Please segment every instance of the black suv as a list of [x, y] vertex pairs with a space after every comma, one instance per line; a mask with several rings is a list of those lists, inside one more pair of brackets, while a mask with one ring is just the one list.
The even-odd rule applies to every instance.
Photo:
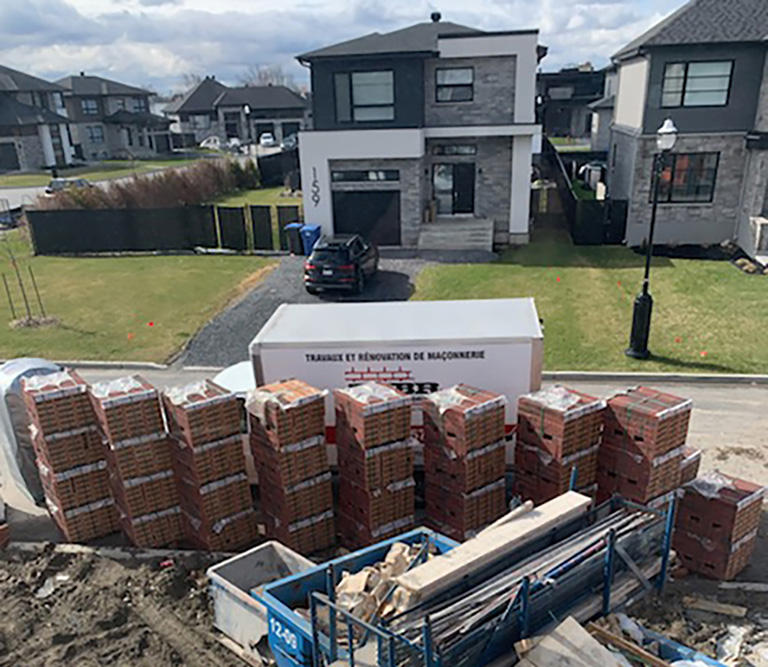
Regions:
[[379, 255], [377, 247], [367, 242], [359, 235], [341, 235], [330, 237], [322, 236], [315, 245], [304, 266], [304, 284], [309, 294], [315, 294], [319, 291], [327, 289], [341, 289], [361, 293], [367, 280], [378, 270]]

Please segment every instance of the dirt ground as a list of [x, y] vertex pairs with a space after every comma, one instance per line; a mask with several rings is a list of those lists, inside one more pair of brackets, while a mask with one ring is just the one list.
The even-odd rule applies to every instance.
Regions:
[[140, 563], [118, 562], [105, 557], [54, 553], [52, 548], [38, 555], [10, 550], [0, 553], [0, 667], [51, 667], [55, 665], [153, 667], [176, 665], [188, 667], [224, 667], [244, 664], [214, 639], [210, 606], [206, 585], [205, 568], [212, 563], [197, 555], [171, 562], [158, 560]]

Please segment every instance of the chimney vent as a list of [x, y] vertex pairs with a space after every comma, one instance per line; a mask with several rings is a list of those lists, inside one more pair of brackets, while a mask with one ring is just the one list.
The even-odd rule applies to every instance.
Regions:
[[439, 22], [441, 19], [441, 13], [439, 12], [432, 12], [430, 16], [432, 22]]
[[85, 76], [85, 72], [83, 71], [81, 71], [80, 74], [80, 76]]

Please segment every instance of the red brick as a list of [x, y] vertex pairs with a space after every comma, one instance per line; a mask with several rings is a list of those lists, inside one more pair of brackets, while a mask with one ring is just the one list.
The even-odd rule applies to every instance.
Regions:
[[634, 455], [624, 449], [616, 449], [603, 442], [599, 451], [597, 480], [599, 489], [598, 500], [616, 495], [641, 504], [666, 493], [678, 487], [680, 483], [680, 467], [683, 457], [682, 447], [668, 452], [650, 461], [641, 455]]
[[365, 448], [374, 447], [388, 443], [406, 440], [410, 437], [411, 421], [411, 399], [401, 392], [389, 386], [372, 382], [348, 389], [334, 390], [334, 396], [336, 412], [336, 443], [355, 443]]
[[161, 396], [170, 433], [194, 447], [207, 443], [221, 440], [241, 434], [244, 412], [236, 396], [208, 379], [178, 389], [168, 390]]
[[733, 543], [715, 542], [684, 530], [676, 529], [673, 535], [673, 547], [685, 568], [708, 577], [721, 580], [730, 580], [734, 578], [748, 565], [755, 548], [757, 534], [756, 530], [744, 536], [739, 540]]

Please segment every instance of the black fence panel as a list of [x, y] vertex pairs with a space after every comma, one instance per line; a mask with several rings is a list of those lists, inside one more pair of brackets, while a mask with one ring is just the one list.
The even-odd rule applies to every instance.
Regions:
[[36, 254], [70, 254], [112, 252], [193, 250], [197, 246], [212, 247], [217, 245], [211, 206], [162, 209], [128, 209], [27, 211]]
[[626, 230], [629, 202], [626, 200], [607, 200], [608, 208], [607, 225], [605, 231], [605, 244], [623, 244], [626, 236]]
[[600, 245], [604, 244], [606, 208], [604, 201], [592, 200], [578, 200], [575, 209], [575, 220], [571, 232], [572, 239], [576, 245]]
[[222, 247], [235, 250], [248, 250], [245, 220], [245, 212], [244, 208], [236, 207], [224, 207], [218, 206], [217, 210]]
[[252, 232], [254, 243], [254, 249], [261, 250], [274, 250], [272, 223], [271, 207], [262, 205], [260, 206], [250, 206], [250, 211], [252, 228]]
[[300, 186], [298, 149], [291, 149], [269, 155], [258, 157], [258, 164], [261, 182], [262, 186], [275, 187], [284, 185], [288, 183], [292, 189], [298, 189]]
[[288, 224], [297, 222], [301, 222], [300, 217], [300, 208], [297, 206], [277, 206], [278, 218], [278, 224], [280, 247], [281, 250], [288, 250], [289, 248], [288, 239], [284, 227]]

